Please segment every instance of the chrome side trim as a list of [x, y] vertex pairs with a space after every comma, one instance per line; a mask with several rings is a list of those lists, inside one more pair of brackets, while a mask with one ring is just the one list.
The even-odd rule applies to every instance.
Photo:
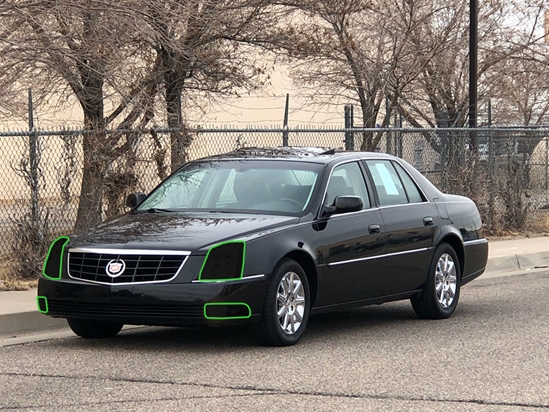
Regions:
[[379, 208], [380, 210], [385, 209], [399, 207], [403, 207], [417, 205], [423, 205], [430, 204], [430, 202], [428, 201], [423, 201], [425, 202], [406, 203], [401, 204], [385, 205], [380, 205]]
[[327, 265], [328, 267], [342, 265], [350, 263], [358, 262], [363, 261], [372, 260], [382, 258], [387, 256], [385, 255], [379, 255], [375, 256], [356, 259], [343, 261], [328, 263]]
[[328, 267], [363, 261], [364, 261], [394, 256], [404, 255], [407, 254], [427, 251], [432, 249], [432, 247], [428, 247], [424, 248], [416, 249], [408, 251], [398, 252], [386, 254], [362, 258], [343, 261], [328, 263], [327, 265]]
[[139, 249], [120, 249], [98, 248], [73, 248], [69, 249], [69, 252], [82, 253], [112, 254], [143, 255], [176, 255], [187, 256], [192, 253], [189, 251], [161, 250]]
[[209, 284], [216, 283], [232, 283], [240, 281], [245, 281], [259, 279], [266, 277], [266, 274], [258, 274], [260, 275], [245, 276], [241, 278], [228, 280], [223, 280], [217, 281], [213, 280], [209, 280], [206, 282], [201, 281], [197, 279], [194, 280], [190, 283], [205, 283]]
[[485, 272], [486, 268], [486, 266], [474, 272], [463, 278], [465, 280], [466, 280], [471, 277], [474, 277]]
[[[173, 277], [165, 280], [152, 281], [136, 282], [127, 282], [113, 283], [97, 281], [75, 277], [72, 276], [70, 272], [70, 264], [67, 264], [67, 273], [70, 278], [75, 280], [94, 284], [98, 284], [112, 286], [124, 286], [131, 285], [135, 286], [137, 285], [156, 284], [169, 282], [175, 279], [180, 273], [189, 256], [186, 255], [181, 264], [175, 273]], [[93, 249], [93, 252], [89, 249], [85, 252], [81, 251], [85, 249], [70, 249], [67, 257], [68, 261], [66, 262], [70, 263], [70, 252], [81, 253], [100, 253], [95, 251], [99, 250], [114, 250], [112, 249]], [[110, 252], [102, 252], [105, 253], [112, 253]]]
[[391, 253], [384, 255], [388, 257], [393, 256], [402, 255], [410, 253], [422, 252], [427, 251], [432, 249], [432, 247], [424, 247], [426, 248], [421, 248], [408, 251], [398, 252]]
[[470, 246], [479, 244], [483, 244], [488, 243], [488, 240], [486, 239], [475, 239], [477, 240], [464, 241], [464, 246]]

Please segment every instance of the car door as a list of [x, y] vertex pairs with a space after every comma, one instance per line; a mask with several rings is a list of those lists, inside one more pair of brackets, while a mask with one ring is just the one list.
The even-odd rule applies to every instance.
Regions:
[[333, 215], [326, 219], [320, 217], [315, 224], [320, 233], [321, 246], [317, 249], [317, 257], [320, 264], [319, 271], [319, 282], [316, 306], [322, 306], [361, 300], [377, 296], [381, 293], [385, 268], [385, 260], [382, 255], [384, 250], [384, 225], [379, 209], [371, 207], [370, 194], [367, 189], [363, 173], [359, 163], [355, 161], [335, 166], [327, 182], [324, 200], [324, 207], [333, 204], [335, 196], [348, 195], [360, 196], [364, 203], [362, 211]]
[[399, 163], [388, 160], [367, 160], [365, 163], [374, 183], [377, 199], [382, 217], [384, 222], [387, 239], [386, 249], [387, 259], [384, 294], [396, 294], [419, 289], [425, 281], [429, 267], [436, 228], [439, 223], [437, 210], [434, 205], [427, 200], [414, 181]]

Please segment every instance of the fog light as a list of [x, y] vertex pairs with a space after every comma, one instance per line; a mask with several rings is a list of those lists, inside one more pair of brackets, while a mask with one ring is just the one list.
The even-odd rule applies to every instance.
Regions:
[[223, 320], [242, 319], [246, 319], [251, 317], [251, 311], [250, 307], [246, 303], [238, 302], [214, 302], [210, 303], [206, 303], [204, 306], [204, 315], [206, 319], [211, 320]]
[[48, 306], [48, 302], [46, 297], [44, 296], [37, 296], [36, 300], [38, 309], [38, 311], [42, 313], [47, 314], [49, 310]]

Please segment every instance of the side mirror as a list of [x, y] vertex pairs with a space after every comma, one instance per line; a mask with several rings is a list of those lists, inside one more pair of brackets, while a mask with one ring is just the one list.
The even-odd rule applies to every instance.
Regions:
[[362, 210], [363, 206], [363, 201], [359, 196], [353, 196], [346, 195], [344, 196], [337, 196], [334, 201], [334, 204], [328, 207], [323, 213], [323, 217], [327, 217], [336, 214], [340, 214], [358, 211]]
[[138, 205], [145, 199], [146, 195], [147, 194], [142, 193], [138, 192], [140, 193], [133, 193], [128, 195], [126, 199], [126, 206], [132, 208], [132, 209], [136, 207]]

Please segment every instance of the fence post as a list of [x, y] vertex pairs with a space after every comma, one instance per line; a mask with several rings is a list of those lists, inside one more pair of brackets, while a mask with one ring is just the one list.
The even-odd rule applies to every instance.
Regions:
[[402, 114], [399, 110], [399, 118], [398, 125], [399, 131], [395, 136], [397, 140], [395, 143], [395, 146], [399, 145], [398, 146], [398, 147], [396, 155], [397, 156], [401, 158], [403, 157], [403, 130], [402, 132], [403, 124], [403, 119]]
[[28, 89], [28, 107], [29, 141], [29, 173], [31, 196], [31, 218], [33, 222], [38, 222], [39, 218], [39, 192], [38, 169], [39, 165], [38, 152], [38, 136], [34, 130], [33, 111], [32, 89]]
[[354, 133], [350, 130], [353, 126], [353, 105], [347, 104], [344, 108], [345, 133], [345, 150], [354, 150]]
[[547, 175], [549, 172], [548, 168], [549, 166], [549, 152], [548, 154], [549, 148], [549, 142], [547, 139], [547, 135], [546, 135], [543, 140], [545, 140], [545, 190], [547, 190], [549, 183], [547, 180]]
[[289, 105], [289, 94], [287, 94], [286, 97], [285, 110], [284, 114], [283, 127], [283, 142], [282, 144], [284, 147], [289, 146], [289, 138], [288, 125]]

